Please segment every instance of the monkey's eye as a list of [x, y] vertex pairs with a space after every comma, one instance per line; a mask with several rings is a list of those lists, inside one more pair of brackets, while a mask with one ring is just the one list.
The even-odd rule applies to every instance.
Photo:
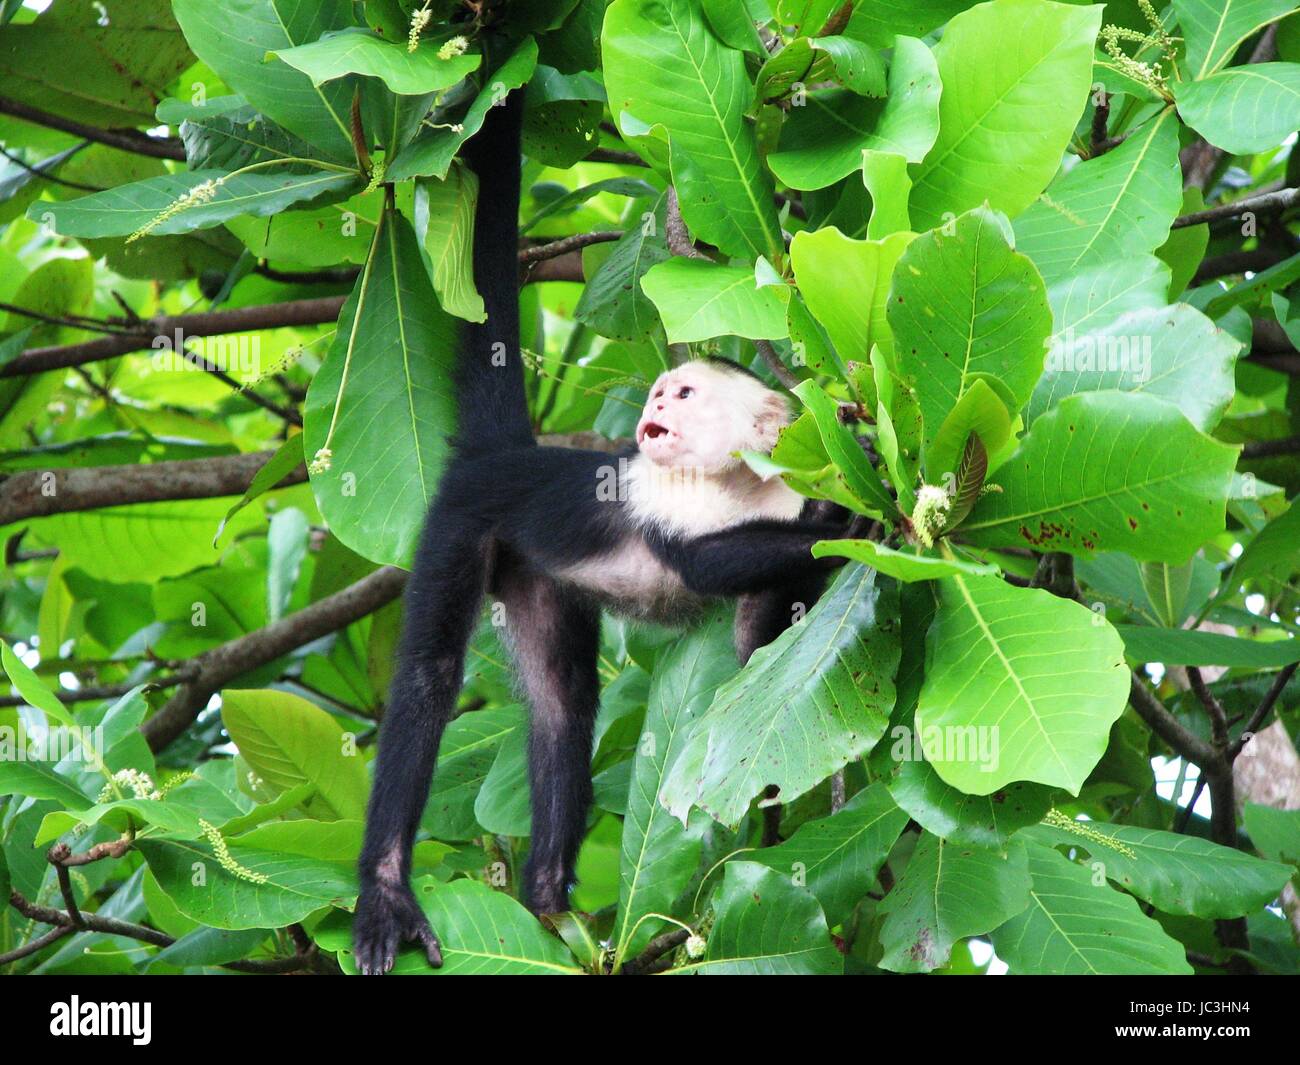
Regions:
[[693, 393], [694, 389], [688, 386], [684, 386], [679, 390], [677, 399], [687, 399]]

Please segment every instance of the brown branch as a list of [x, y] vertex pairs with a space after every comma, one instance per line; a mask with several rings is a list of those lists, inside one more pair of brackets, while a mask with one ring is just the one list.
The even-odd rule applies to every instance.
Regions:
[[620, 970], [623, 975], [644, 975], [651, 971], [651, 966], [676, 949], [690, 937], [691, 933], [688, 929], [674, 928], [651, 939], [641, 954], [625, 963]]
[[[36, 178], [58, 185], [86, 192], [94, 192], [105, 191], [102, 187], [85, 184], [60, 177], [51, 171], [41, 170], [41, 166], [51, 163], [51, 160], [44, 160], [39, 164], [30, 164], [0, 146], [0, 154], [11, 163], [31, 174]], [[80, 146], [73, 150], [72, 154], [87, 146], [85, 141]], [[59, 165], [72, 156], [68, 155], [53, 165]]]
[[52, 864], [65, 868], [87, 865], [102, 860], [119, 858], [132, 848], [134, 841], [129, 836], [99, 843], [80, 853], [73, 853], [70, 846], [65, 843], [55, 844], [47, 853], [47, 860]]
[[595, 148], [584, 157], [583, 162], [596, 162], [645, 167], [649, 165], [635, 152], [602, 148]]
[[1211, 222], [1222, 219], [1238, 218], [1248, 213], [1268, 213], [1282, 211], [1300, 202], [1300, 188], [1284, 188], [1179, 216], [1172, 222], [1171, 230]]
[[[259, 470], [275, 453], [266, 451], [194, 460], [176, 460], [142, 464], [25, 471], [11, 475], [0, 484], [0, 525], [37, 517], [134, 503], [241, 496]], [[281, 488], [306, 480], [306, 469], [300, 466], [280, 482]]]
[[246, 388], [238, 381], [202, 356], [183, 345], [179, 352], [186, 360], [259, 407], [277, 416], [290, 425], [301, 428], [303, 424], [301, 415], [294, 409], [282, 406], [265, 397], [251, 387]]
[[68, 133], [121, 150], [156, 158], [184, 161], [186, 157], [181, 141], [171, 138], [155, 138], [136, 130], [111, 130], [92, 126], [35, 108], [23, 103], [0, 96], [0, 112], [31, 123]]
[[[167, 947], [176, 942], [175, 938], [155, 929], [95, 913], [81, 914], [84, 925], [79, 928], [67, 912], [33, 903], [14, 889], [10, 894], [10, 905], [28, 919], [54, 926], [65, 934], [81, 930], [130, 938], [158, 947]], [[308, 953], [262, 961], [238, 961], [222, 963], [220, 967], [240, 972], [269, 974], [295, 972], [312, 966], [316, 953], [314, 944]], [[48, 934], [42, 937], [44, 946], [58, 938]], [[11, 958], [8, 954], [0, 958], [0, 962]]]
[[1228, 724], [1227, 715], [1222, 705], [1209, 689], [1199, 667], [1191, 665], [1184, 667], [1191, 689], [1206, 711], [1211, 721], [1212, 741], [1215, 748], [1220, 751], [1226, 750], [1228, 743]]
[[1223, 276], [1241, 274], [1248, 272], [1258, 272], [1277, 264], [1287, 257], [1284, 253], [1276, 249], [1259, 247], [1255, 249], [1235, 251], [1205, 258], [1198, 267], [1193, 279], [1193, 285], [1198, 285]]
[[667, 192], [665, 233], [667, 245], [673, 254], [681, 257], [711, 261], [708, 257], [696, 249], [680, 211], [680, 206], [675, 188], [670, 186]]
[[[59, 701], [65, 705], [72, 703], [97, 701], [120, 698], [141, 685], [135, 684], [117, 684], [119, 685], [91, 686], [74, 689], [61, 689], [54, 692]], [[157, 690], [174, 686], [184, 682], [189, 675], [183, 670], [164, 678], [142, 682], [144, 688]], [[0, 708], [29, 705], [26, 699], [21, 696], [0, 696]]]
[[216, 692], [243, 674], [268, 663], [297, 648], [345, 627], [398, 598], [405, 584], [408, 573], [395, 567], [385, 566], [344, 589], [274, 623], [204, 652], [189, 662], [196, 672], [193, 680], [186, 682], [156, 714], [143, 723], [141, 730], [154, 752], [164, 748], [188, 728]]
[[76, 929], [70, 925], [60, 925], [19, 947], [0, 955], [0, 967], [38, 952], [48, 946], [73, 933]]
[[1102, 91], [1100, 95], [1100, 99], [1094, 103], [1094, 109], [1090, 132], [1089, 158], [1096, 158], [1108, 150], [1108, 126], [1110, 111], [1110, 95]]
[[772, 344], [766, 340], [754, 340], [755, 347], [765, 364], [786, 390], [792, 390], [800, 383], [798, 378], [784, 365]]
[[1228, 750], [1228, 760], [1235, 760], [1253, 735], [1258, 732], [1284, 689], [1296, 672], [1298, 663], [1292, 663], [1280, 671], [1276, 677], [1273, 684], [1244, 727], [1238, 739], [1231, 744]]
[[546, 243], [531, 246], [521, 249], [518, 254], [519, 263], [526, 264], [556, 258], [594, 244], [616, 241], [624, 235], [621, 231], [599, 231], [572, 235]]
[[1179, 723], [1159, 699], [1150, 691], [1137, 673], [1132, 673], [1129, 702], [1152, 730], [1178, 754], [1199, 767], [1203, 772], [1217, 760], [1214, 749]]

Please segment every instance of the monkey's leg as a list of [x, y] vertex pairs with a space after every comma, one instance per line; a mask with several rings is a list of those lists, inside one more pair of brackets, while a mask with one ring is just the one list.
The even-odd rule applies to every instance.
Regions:
[[824, 573], [814, 573], [766, 591], [740, 596], [737, 602], [734, 629], [734, 635], [737, 657], [743, 666], [757, 649], [773, 641], [783, 632], [806, 616], [823, 591], [826, 580]]
[[406, 591], [402, 640], [388, 704], [380, 732], [373, 787], [368, 806], [365, 840], [359, 865], [361, 888], [354, 925], [354, 952], [360, 970], [369, 975], [390, 970], [403, 941], [421, 944], [431, 965], [441, 965], [440, 945], [408, 885], [413, 842], [427, 798], [442, 733], [452, 713], [462, 681], [465, 650], [476, 621], [486, 581], [491, 545], [490, 538], [434, 508]]
[[593, 725], [599, 704], [597, 661], [599, 645], [599, 612], [595, 607], [550, 578], [504, 557], [497, 571], [496, 590], [505, 606], [507, 627], [518, 672], [530, 704], [529, 767], [532, 820], [530, 851], [524, 873], [523, 900], [534, 913], [560, 912], [568, 908], [568, 891], [573, 882], [576, 859], [585, 831], [592, 794], [590, 770]]

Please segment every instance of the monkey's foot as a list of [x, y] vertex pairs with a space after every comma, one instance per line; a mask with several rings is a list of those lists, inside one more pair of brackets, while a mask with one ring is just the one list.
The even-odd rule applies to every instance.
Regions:
[[379, 884], [364, 888], [357, 904], [353, 942], [355, 959], [361, 972], [366, 975], [378, 975], [388, 972], [393, 967], [397, 953], [402, 944], [408, 942], [421, 946], [430, 965], [435, 968], [442, 967], [442, 956], [439, 942], [409, 886], [401, 885]]

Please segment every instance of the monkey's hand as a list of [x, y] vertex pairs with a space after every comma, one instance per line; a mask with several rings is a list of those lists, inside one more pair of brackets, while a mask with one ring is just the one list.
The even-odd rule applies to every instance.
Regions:
[[378, 882], [363, 886], [356, 910], [353, 941], [354, 953], [360, 971], [366, 975], [379, 975], [387, 972], [393, 967], [399, 947], [407, 941], [422, 946], [430, 966], [437, 968], [442, 966], [442, 956], [439, 942], [409, 885]]

